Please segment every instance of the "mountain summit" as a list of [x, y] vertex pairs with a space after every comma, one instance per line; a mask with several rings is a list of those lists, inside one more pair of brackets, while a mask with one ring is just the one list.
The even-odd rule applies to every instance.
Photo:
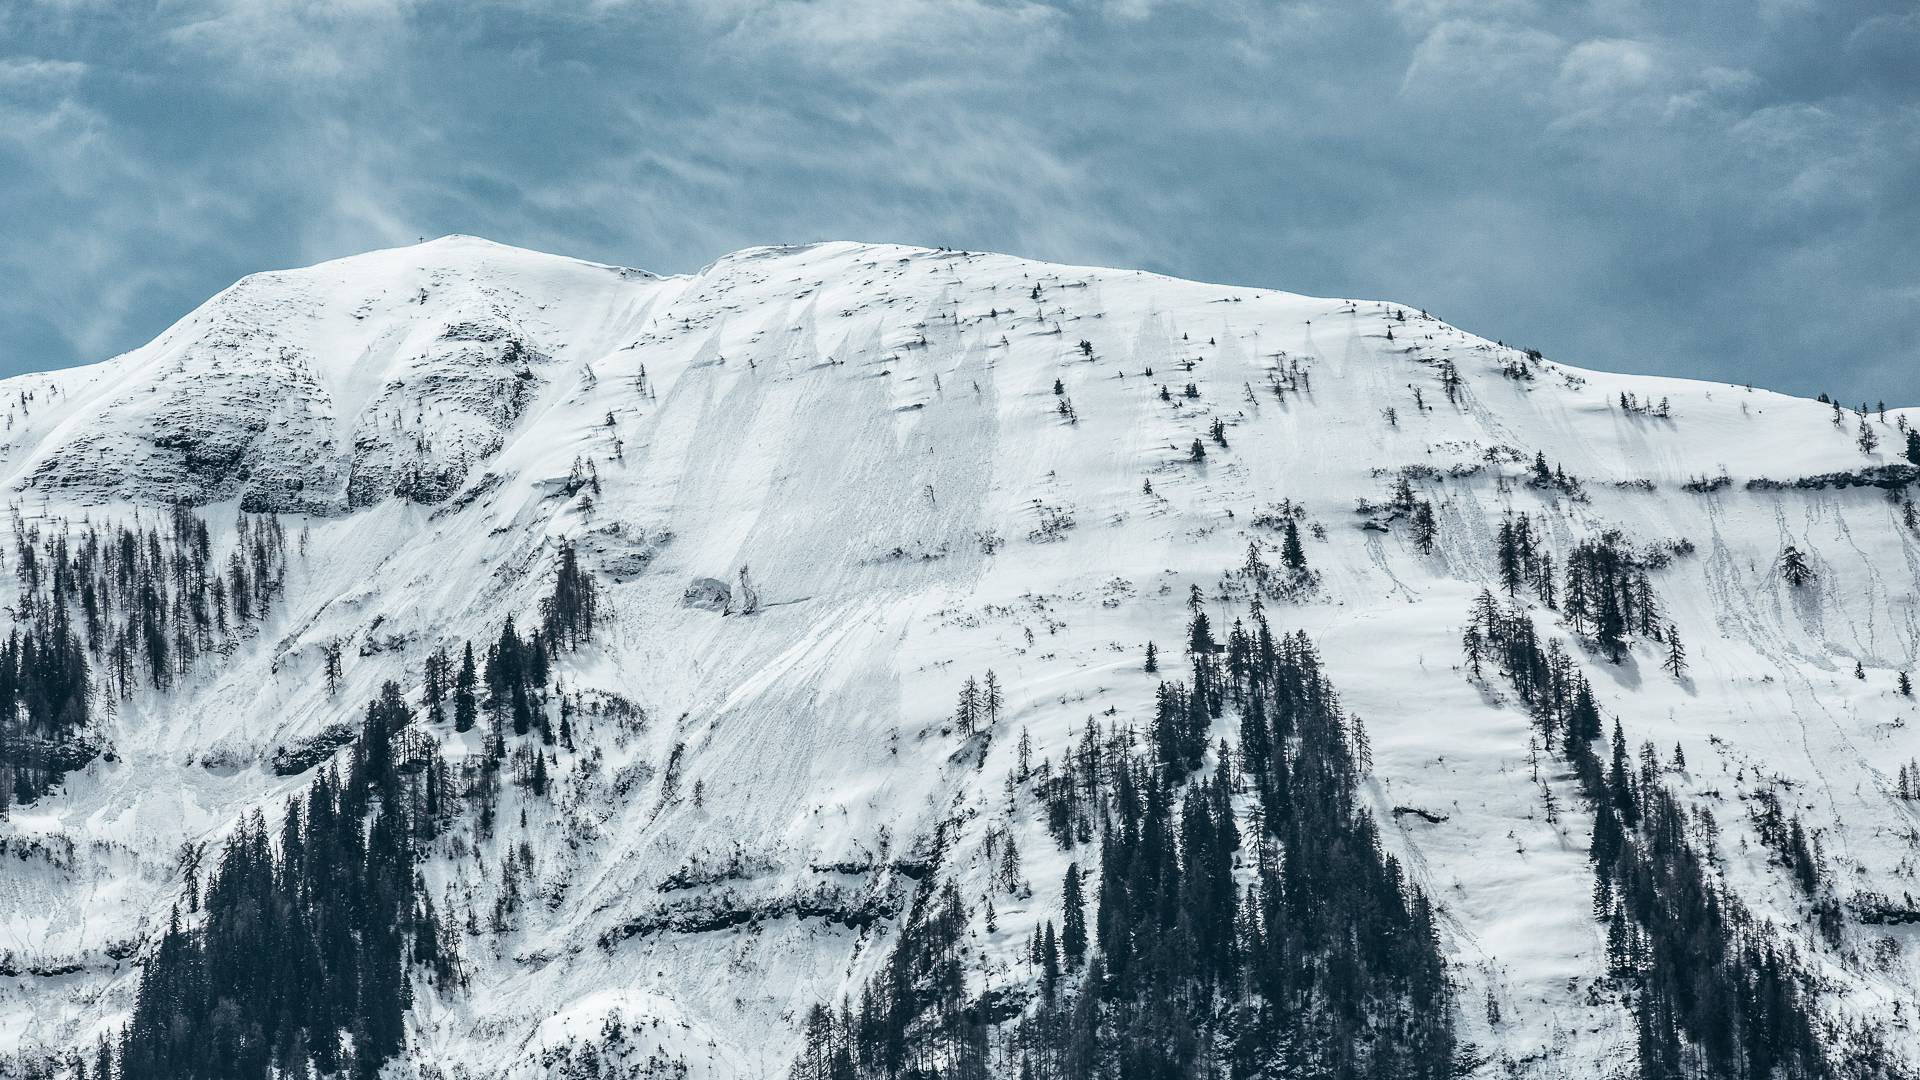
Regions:
[[94, 366], [5, 380], [0, 475], [12, 512], [10, 639], [0, 651], [0, 1071], [10, 1075], [515, 1077], [1912, 1076], [1920, 736], [1910, 678], [1920, 640], [1915, 416], [1715, 384], [1578, 370], [1390, 302], [1324, 299], [978, 253], [849, 243], [753, 248], [672, 278], [454, 237], [241, 280], [140, 349]]

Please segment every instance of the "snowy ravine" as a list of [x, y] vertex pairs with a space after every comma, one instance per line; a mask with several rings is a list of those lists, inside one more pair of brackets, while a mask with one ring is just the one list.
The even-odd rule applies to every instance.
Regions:
[[[1920, 752], [1914, 700], [1897, 688], [1920, 648], [1920, 536], [1911, 525], [1902, 412], [1847, 409], [1736, 386], [1578, 370], [1470, 335], [1397, 303], [1322, 299], [976, 253], [845, 243], [750, 249], [674, 278], [451, 237], [238, 282], [142, 348], [95, 366], [4, 380], [0, 477], [16, 530], [163, 522], [177, 501], [197, 507], [223, 566], [240, 518], [276, 514], [287, 537], [285, 589], [272, 611], [166, 689], [94, 694], [93, 736], [107, 751], [0, 822], [0, 1074], [95, 1042], [127, 1021], [142, 959], [183, 895], [182, 846], [204, 844], [203, 879], [227, 833], [257, 808], [271, 824], [315, 773], [278, 774], [275, 757], [361, 712], [390, 679], [418, 706], [429, 652], [494, 640], [507, 619], [531, 620], [568, 542], [598, 585], [602, 623], [554, 672], [584, 710], [545, 797], [506, 782], [490, 839], [457, 820], [420, 866], [435, 901], [462, 922], [463, 990], [417, 987], [399, 1076], [548, 1076], [619, 1022], [611, 1059], [695, 1077], [782, 1077], [800, 1051], [806, 1010], [856, 991], [884, 959], [910, 895], [928, 873], [954, 880], [969, 906], [974, 988], [1032, 985], [1028, 938], [1059, 911], [1067, 860], [1031, 793], [1007, 791], [1024, 730], [1034, 759], [1059, 760], [1089, 721], [1146, 725], [1161, 678], [1182, 678], [1192, 586], [1219, 633], [1248, 615], [1248, 547], [1279, 563], [1281, 504], [1294, 505], [1315, 587], [1265, 604], [1275, 631], [1305, 630], [1371, 747], [1364, 797], [1388, 847], [1435, 905], [1473, 1076], [1631, 1076], [1635, 1029], [1609, 974], [1587, 853], [1592, 822], [1562, 761], [1532, 750], [1534, 721], [1497, 673], [1470, 678], [1461, 636], [1483, 587], [1505, 602], [1496, 537], [1506, 514], [1525, 515], [1559, 567], [1580, 541], [1615, 529], [1640, 550], [1668, 553], [1648, 575], [1689, 662], [1676, 679], [1663, 644], [1639, 634], [1616, 665], [1523, 587], [1539, 633], [1568, 647], [1633, 750], [1653, 742], [1668, 789], [1719, 823], [1717, 875], [1820, 970], [1822, 1015], [1875, 1025], [1897, 1050], [1919, 1052], [1920, 910], [1912, 902], [1920, 821], [1900, 773]], [[1819, 932], [1808, 893], [1755, 830], [1765, 791], [1816, 838], [1841, 933]], [[985, 737], [954, 730], [955, 695], [992, 670], [1006, 705]], [[1016, 840], [1028, 889], [1003, 890], [984, 851], [990, 833]], [[1391, 505], [1402, 478], [1435, 515], [1431, 554]], [[505, 862], [531, 856], [516, 909], [490, 926]], [[477, 750], [478, 737], [420, 721], [452, 763]], [[1814, 576], [1796, 588], [1782, 571], [1787, 549], [1803, 551]], [[1536, 454], [1570, 479], [1536, 483]]]

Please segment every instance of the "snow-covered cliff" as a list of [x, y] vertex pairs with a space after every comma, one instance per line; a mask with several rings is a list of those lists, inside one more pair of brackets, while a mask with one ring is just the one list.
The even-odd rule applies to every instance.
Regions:
[[[7, 379], [0, 481], [22, 531], [157, 523], [182, 501], [206, 519], [218, 564], [243, 518], [277, 513], [288, 538], [284, 592], [271, 614], [209, 650], [168, 688], [95, 693], [93, 735], [109, 750], [0, 823], [0, 1054], [84, 1049], [126, 1020], [141, 958], [183, 893], [182, 850], [204, 844], [203, 878], [226, 834], [256, 808], [271, 822], [313, 775], [274, 768], [395, 680], [417, 704], [426, 657], [532, 618], [569, 543], [599, 586], [600, 626], [555, 664], [556, 694], [580, 709], [545, 796], [506, 784], [491, 837], [458, 823], [421, 864], [431, 895], [459, 923], [465, 987], [417, 991], [403, 1069], [476, 1076], [547, 1075], [622, 1028], [608, 1059], [700, 1076], [778, 1077], [797, 1056], [806, 1010], [855, 990], [881, 962], [918, 881], [938, 874], [967, 899], [972, 988], [1031, 986], [1028, 938], [1058, 911], [1066, 862], [1035, 799], [1005, 783], [1023, 755], [1059, 762], [1088, 724], [1147, 724], [1161, 677], [1143, 670], [1148, 642], [1178, 678], [1193, 587], [1220, 631], [1250, 614], [1249, 549], [1278, 564], [1285, 521], [1295, 521], [1314, 583], [1264, 602], [1275, 630], [1306, 630], [1372, 751], [1364, 798], [1390, 849], [1436, 906], [1472, 1075], [1576, 1076], [1634, 1067], [1634, 1023], [1607, 971], [1607, 926], [1595, 919], [1587, 816], [1574, 780], [1536, 747], [1533, 719], [1497, 677], [1469, 678], [1461, 636], [1483, 587], [1502, 596], [1500, 524], [1520, 514], [1559, 566], [1581, 541], [1615, 530], [1650, 559], [1661, 640], [1635, 634], [1621, 664], [1590, 648], [1536, 589], [1513, 589], [1546, 637], [1566, 642], [1631, 747], [1654, 743], [1664, 784], [1717, 821], [1717, 878], [1823, 975], [1822, 1015], [1867, 1021], [1907, 1048], [1920, 971], [1909, 901], [1920, 833], [1901, 767], [1920, 754], [1913, 699], [1898, 688], [1920, 649], [1920, 542], [1906, 505], [1903, 414], [1865, 413], [1742, 387], [1581, 371], [1473, 336], [1398, 303], [1322, 299], [974, 253], [846, 243], [743, 250], [689, 277], [660, 277], [454, 237], [240, 281], [141, 349], [93, 367]], [[1754, 823], [1767, 797], [1805, 823], [1846, 923], [1836, 939]], [[967, 736], [950, 719], [962, 684], [991, 670], [1005, 698], [991, 732]], [[424, 726], [453, 763], [479, 753], [479, 733]], [[987, 846], [1018, 842], [1024, 888], [1005, 888]], [[1408, 492], [1433, 511], [1433, 550], [1423, 553], [1405, 512]], [[1787, 548], [1805, 552], [1813, 577], [1796, 588], [1780, 571]], [[1684, 674], [1663, 670], [1668, 627], [1686, 642]]]

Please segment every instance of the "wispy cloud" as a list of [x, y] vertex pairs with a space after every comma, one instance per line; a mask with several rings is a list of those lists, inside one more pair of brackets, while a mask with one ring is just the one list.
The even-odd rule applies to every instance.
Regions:
[[127, 6], [99, 0], [30, 0], [0, 10], [0, 218], [10, 223], [0, 262], [0, 370], [78, 362], [134, 345], [236, 276], [455, 230], [673, 272], [746, 244], [843, 236], [999, 249], [1321, 292], [1396, 297], [1575, 362], [1758, 381], [1802, 391], [1920, 401], [1920, 380], [1901, 336], [1920, 310], [1915, 145], [1920, 99], [1908, 70], [1920, 16], [1897, 2], [1653, 5], [1621, 0], [1546, 5], [1535, 0], [811, 0], [185, 0]]

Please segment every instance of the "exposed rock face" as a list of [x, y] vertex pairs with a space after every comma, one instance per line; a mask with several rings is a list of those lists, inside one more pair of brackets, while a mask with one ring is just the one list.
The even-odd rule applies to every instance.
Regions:
[[681, 602], [684, 607], [707, 611], [724, 612], [732, 605], [732, 590], [726, 582], [710, 577], [701, 577], [692, 581], [683, 593]]
[[[540, 309], [512, 286], [530, 268], [519, 252], [454, 236], [400, 256], [248, 277], [222, 293], [146, 347], [95, 369], [46, 377], [57, 395], [79, 405], [15, 484], [18, 489], [85, 503], [203, 504], [237, 499], [247, 511], [336, 514], [395, 496], [424, 505], [445, 501], [499, 448], [541, 388], [557, 342]], [[647, 278], [634, 272], [539, 256], [531, 269], [556, 273], [603, 293]]]

